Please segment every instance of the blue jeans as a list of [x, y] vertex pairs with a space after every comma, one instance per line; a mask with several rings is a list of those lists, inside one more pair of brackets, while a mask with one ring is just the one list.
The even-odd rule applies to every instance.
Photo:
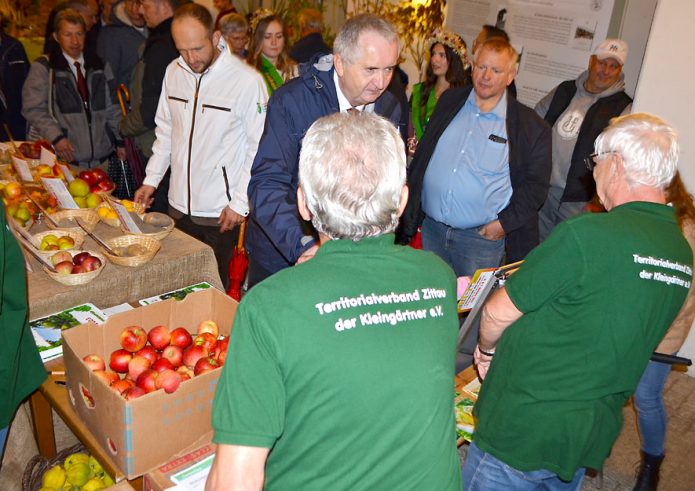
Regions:
[[456, 229], [425, 216], [421, 229], [423, 249], [434, 252], [452, 267], [457, 277], [464, 276], [472, 276], [477, 269], [499, 267], [504, 254], [505, 239], [491, 241], [481, 236], [479, 232], [482, 227], [476, 227], [469, 229]]
[[524, 472], [517, 470], [505, 464], [488, 453], [481, 451], [473, 442], [469, 448], [462, 472], [463, 487], [465, 491], [522, 491], [542, 490], [555, 491], [573, 491], [581, 489], [581, 487], [585, 472], [584, 468], [579, 468], [570, 482], [563, 481], [555, 474], [544, 469]]
[[5, 427], [1, 429], [0, 430], [0, 459], [2, 458], [6, 441], [9, 427]]
[[634, 403], [638, 418], [638, 426], [641, 438], [641, 444], [643, 452], [656, 456], [662, 456], [664, 452], [664, 444], [667, 425], [667, 418], [663, 398], [663, 388], [672, 367], [668, 364], [650, 361], [639, 382], [634, 395]]

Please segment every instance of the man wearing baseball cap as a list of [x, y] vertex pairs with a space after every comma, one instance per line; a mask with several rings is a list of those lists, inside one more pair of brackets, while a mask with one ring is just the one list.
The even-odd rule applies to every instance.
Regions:
[[594, 140], [608, 124], [611, 118], [631, 112], [632, 100], [624, 91], [624, 77], [622, 69], [628, 54], [627, 42], [619, 39], [606, 39], [595, 48], [589, 60], [588, 68], [575, 80], [569, 80], [561, 83], [536, 104], [535, 111], [552, 126], [552, 172], [548, 196], [539, 214], [540, 241], [544, 240], [556, 225], [563, 220], [582, 212], [595, 193], [595, 181], [583, 162], [593, 151]]

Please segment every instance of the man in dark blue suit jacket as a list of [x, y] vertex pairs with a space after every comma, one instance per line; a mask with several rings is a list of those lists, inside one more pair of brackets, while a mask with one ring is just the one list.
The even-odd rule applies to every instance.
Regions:
[[251, 286], [282, 269], [311, 258], [318, 248], [318, 243], [312, 231], [300, 217], [297, 209], [298, 161], [302, 138], [316, 119], [329, 114], [354, 110], [373, 112], [387, 118], [398, 127], [405, 140], [407, 129], [408, 111], [403, 98], [386, 91], [398, 62], [399, 48], [397, 32], [391, 24], [377, 16], [366, 14], [348, 19], [336, 38], [334, 55], [317, 58], [314, 64], [305, 64], [301, 75], [275, 91], [269, 101], [265, 127], [253, 165], [248, 189], [251, 208], [247, 233], [247, 246], [250, 256], [249, 282]]

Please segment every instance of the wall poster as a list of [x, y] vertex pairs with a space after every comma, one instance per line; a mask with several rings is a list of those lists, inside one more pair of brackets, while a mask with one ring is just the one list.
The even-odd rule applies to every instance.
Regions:
[[562, 81], [575, 78], [586, 69], [592, 50], [605, 39], [613, 10], [614, 0], [449, 0], [446, 22], [447, 28], [462, 35], [469, 48], [483, 24], [497, 25], [508, 33], [514, 46], [520, 54], [519, 70], [516, 78], [517, 98], [523, 103], [532, 107], [548, 92]]

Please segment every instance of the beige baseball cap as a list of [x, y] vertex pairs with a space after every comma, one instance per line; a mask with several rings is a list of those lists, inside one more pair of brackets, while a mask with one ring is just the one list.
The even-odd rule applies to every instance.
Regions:
[[612, 58], [618, 61], [622, 66], [625, 63], [628, 52], [628, 46], [625, 41], [618, 39], [606, 39], [596, 47], [593, 53], [600, 61], [607, 58]]

